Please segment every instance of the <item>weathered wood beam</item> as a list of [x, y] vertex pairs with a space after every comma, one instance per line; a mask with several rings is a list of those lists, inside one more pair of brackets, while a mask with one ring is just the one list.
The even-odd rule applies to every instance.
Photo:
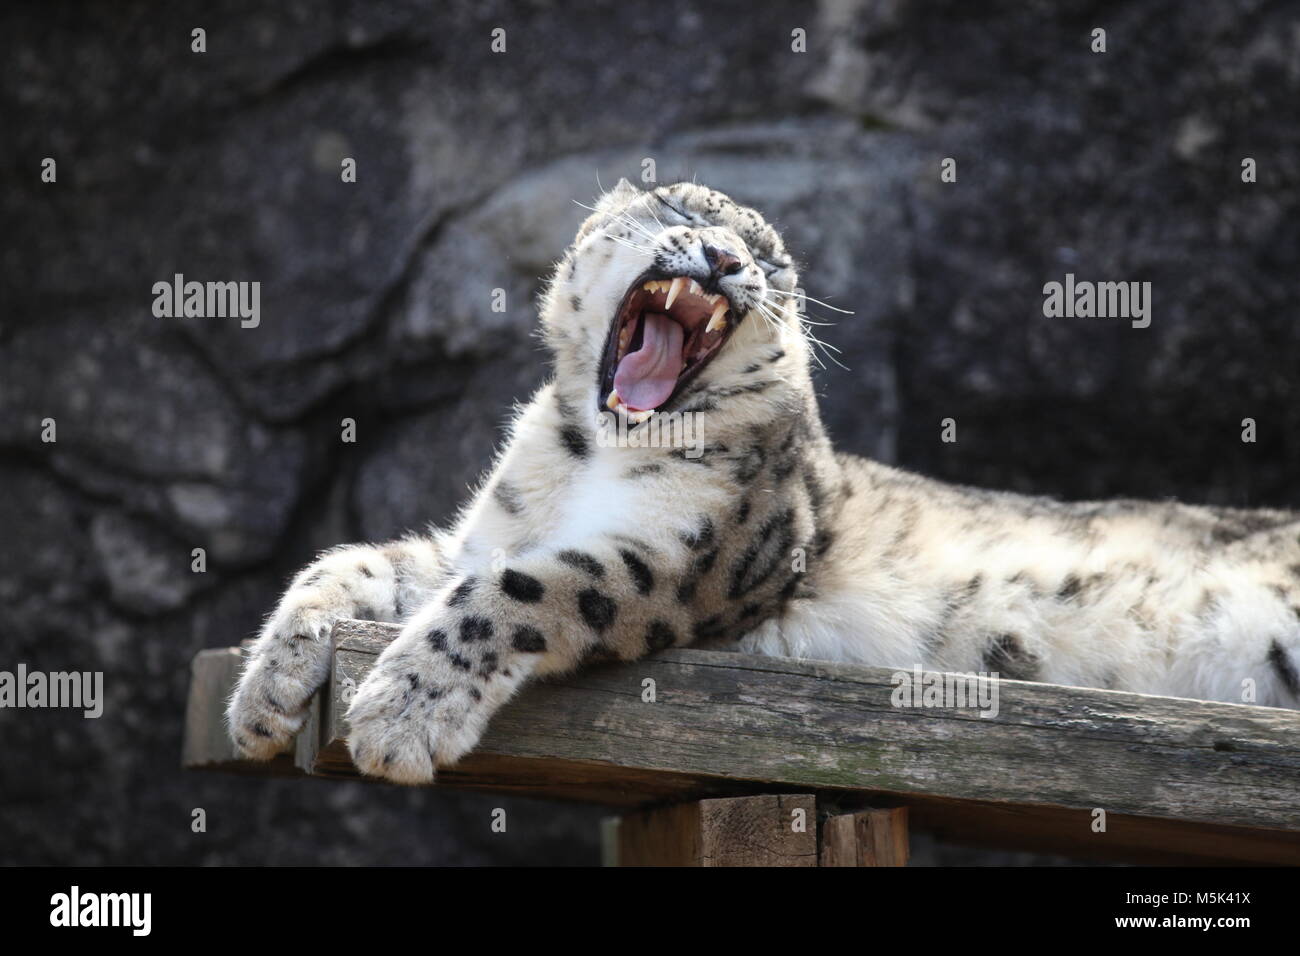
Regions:
[[[1300, 712], [1011, 681], [1000, 682], [999, 714], [987, 719], [966, 708], [894, 708], [890, 669], [674, 648], [635, 663], [596, 666], [562, 679], [529, 687], [495, 717], [478, 750], [439, 777], [439, 785], [515, 792], [630, 808], [705, 797], [788, 791], [826, 796], [845, 810], [884, 800], [909, 806], [912, 828], [935, 831], [950, 839], [1138, 862], [1300, 862]], [[356, 776], [346, 752], [346, 701], [399, 628], [371, 622], [346, 622], [336, 627], [333, 672], [293, 757], [299, 769], [317, 776]], [[185, 765], [231, 769], [233, 754], [215, 730], [233, 673], [231, 652], [202, 652], [196, 664]], [[653, 681], [654, 701], [643, 700], [646, 679]], [[221, 674], [199, 673], [202, 661]]]
[[626, 814], [603, 834], [614, 846], [604, 854], [606, 864], [621, 866], [699, 866], [704, 867], [779, 866], [810, 867], [818, 865], [816, 801], [812, 794], [780, 794], [698, 800]]
[[906, 867], [909, 857], [908, 811], [906, 807], [885, 809], [873, 809], [854, 813], [829, 816], [821, 826], [821, 840], [820, 865], [826, 867]]

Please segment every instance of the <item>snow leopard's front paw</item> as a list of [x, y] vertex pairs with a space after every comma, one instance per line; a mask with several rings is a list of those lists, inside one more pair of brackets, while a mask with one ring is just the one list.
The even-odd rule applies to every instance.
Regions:
[[285, 692], [270, 662], [251, 659], [228, 706], [227, 719], [231, 737], [241, 755], [254, 760], [266, 760], [286, 750], [305, 719], [305, 709], [297, 705], [296, 694]]
[[493, 712], [506, 701], [532, 668], [531, 658], [498, 641], [492, 623], [481, 616], [443, 614], [433, 621], [413, 621], [383, 653], [357, 691], [346, 716], [349, 724], [348, 743], [353, 762], [364, 773], [407, 785], [432, 781], [437, 767], [452, 764], [477, 744]]
[[305, 721], [310, 698], [324, 682], [329, 672], [332, 629], [337, 622], [352, 617], [389, 620], [395, 619], [398, 578], [393, 555], [403, 556], [408, 565], [418, 560], [426, 544], [416, 539], [382, 548], [364, 545], [339, 548], [325, 555], [298, 574], [251, 649], [246, 666], [227, 709], [228, 732], [241, 754], [254, 759], [267, 759], [286, 749]]
[[329, 642], [334, 616], [311, 609], [301, 609], [269, 625], [266, 634], [254, 645], [226, 712], [229, 734], [241, 754], [254, 760], [266, 760], [286, 750], [304, 722], [311, 697], [327, 676]]

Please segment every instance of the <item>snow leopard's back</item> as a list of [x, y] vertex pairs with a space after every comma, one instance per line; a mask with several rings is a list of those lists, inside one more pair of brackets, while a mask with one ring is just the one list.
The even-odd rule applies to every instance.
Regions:
[[843, 482], [832, 545], [811, 576], [809, 594], [747, 638], [745, 647], [757, 651], [851, 660], [888, 666], [1000, 672], [1002, 677], [1280, 706], [1300, 706], [1300, 512], [1232, 509], [1129, 500], [1071, 503], [945, 484], [852, 456], [838, 455]]

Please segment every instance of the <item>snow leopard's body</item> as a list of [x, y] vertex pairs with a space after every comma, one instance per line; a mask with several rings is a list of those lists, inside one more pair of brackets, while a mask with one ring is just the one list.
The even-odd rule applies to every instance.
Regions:
[[[636, 658], [668, 644], [739, 639], [742, 650], [909, 668], [997, 672], [1004, 677], [1240, 702], [1297, 707], [1300, 698], [1300, 513], [1214, 509], [1144, 501], [1076, 504], [950, 486], [831, 450], [810, 382], [809, 351], [796, 315], [795, 273], [778, 236], [754, 213], [705, 188], [683, 183], [645, 194], [623, 183], [602, 198], [557, 269], [541, 305], [556, 374], [518, 414], [495, 466], [452, 530], [377, 546], [349, 546], [329, 552], [299, 575], [264, 629], [228, 711], [232, 735], [245, 753], [264, 758], [283, 748], [302, 723], [304, 703], [328, 672], [328, 629], [339, 619], [356, 616], [405, 624], [356, 694], [349, 713], [352, 756], [361, 770], [405, 782], [420, 782], [473, 747], [494, 710], [530, 677], [566, 670], [595, 655]], [[736, 329], [702, 373], [677, 394], [674, 410], [698, 415], [699, 457], [680, 447], [611, 447], [597, 432], [602, 353], [623, 293], [650, 266], [660, 274], [696, 277], [728, 295]], [[725, 276], [711, 270], [708, 246], [725, 246], [739, 260]]]

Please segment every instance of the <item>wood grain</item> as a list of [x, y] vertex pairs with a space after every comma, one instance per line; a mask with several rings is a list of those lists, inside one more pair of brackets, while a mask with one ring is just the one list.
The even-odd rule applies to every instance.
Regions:
[[617, 866], [698, 866], [702, 867], [785, 866], [817, 866], [816, 797], [805, 794], [772, 794], [732, 798], [707, 799], [623, 815], [617, 826]]
[[906, 867], [909, 858], [908, 811], [906, 807], [884, 809], [873, 809], [851, 814], [837, 814], [829, 817], [822, 823], [820, 865], [826, 867]]

